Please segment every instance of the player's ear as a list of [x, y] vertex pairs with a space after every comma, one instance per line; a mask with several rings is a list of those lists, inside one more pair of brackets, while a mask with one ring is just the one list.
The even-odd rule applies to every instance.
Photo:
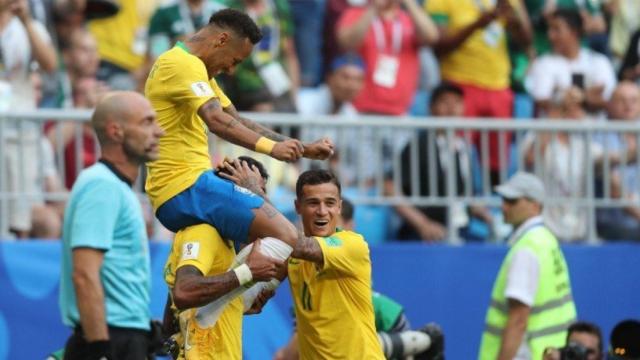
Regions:
[[294, 203], [297, 215], [298, 214], [300, 214], [300, 204], [297, 198], [295, 201], [294, 199]]
[[230, 36], [228, 32], [224, 31], [218, 35], [218, 46], [222, 46], [227, 45], [227, 44], [230, 40]]

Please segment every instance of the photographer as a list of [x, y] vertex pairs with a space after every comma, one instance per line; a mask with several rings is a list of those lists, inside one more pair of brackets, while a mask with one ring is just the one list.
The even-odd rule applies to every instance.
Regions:
[[568, 328], [566, 345], [562, 348], [558, 349], [550, 347], [546, 349], [543, 356], [543, 360], [603, 360], [602, 343], [602, 336], [600, 328], [596, 325], [588, 322], [576, 322]]

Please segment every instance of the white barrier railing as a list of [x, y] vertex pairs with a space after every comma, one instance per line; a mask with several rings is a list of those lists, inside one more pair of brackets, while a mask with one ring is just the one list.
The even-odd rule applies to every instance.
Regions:
[[[358, 195], [352, 200], [357, 204], [432, 206], [447, 206], [447, 226], [450, 242], [459, 242], [451, 209], [460, 205], [480, 204], [499, 207], [500, 199], [493, 196], [491, 183], [504, 182], [513, 171], [526, 169], [535, 172], [545, 180], [550, 194], [544, 204], [550, 209], [560, 208], [560, 217], [575, 210], [584, 221], [584, 239], [592, 243], [598, 241], [595, 226], [595, 209], [601, 207], [628, 207], [638, 205], [631, 195], [640, 193], [640, 181], [633, 186], [623, 182], [614, 192], [609, 184], [621, 176], [620, 171], [640, 171], [640, 147], [624, 144], [613, 147], [601, 140], [609, 136], [627, 137], [640, 144], [640, 128], [637, 123], [620, 121], [587, 121], [569, 120], [501, 121], [497, 119], [422, 118], [370, 116], [352, 119], [323, 116], [308, 117], [295, 114], [275, 114], [253, 113], [247, 117], [277, 128], [285, 134], [296, 134], [308, 140], [325, 135], [333, 138], [340, 157], [333, 169], [339, 174], [345, 186], [356, 188]], [[68, 194], [64, 191], [45, 192], [45, 154], [40, 150], [33, 152], [33, 141], [47, 136], [54, 144], [55, 167], [63, 185], [67, 179], [65, 153], [74, 153], [76, 174], [83, 166], [83, 159], [77, 155], [83, 152], [85, 135], [83, 127], [91, 115], [91, 111], [40, 110], [31, 112], [11, 112], [0, 114], [0, 166], [5, 175], [11, 171], [19, 173], [0, 177], [0, 237], [8, 237], [10, 211], [16, 204], [30, 199], [49, 200], [64, 200]], [[298, 164], [301, 169], [317, 166], [329, 167], [329, 163], [304, 160]], [[424, 169], [420, 164], [426, 164], [431, 179], [420, 178]], [[28, 177], [40, 179], [36, 188], [28, 184]], [[44, 122], [50, 122], [55, 126], [45, 135]], [[212, 152], [220, 142], [212, 135]], [[605, 184], [597, 197], [596, 182]], [[555, 189], [555, 185], [562, 185], [577, 184], [565, 189]], [[488, 155], [492, 147], [499, 149], [492, 158]], [[440, 184], [438, 174], [444, 174], [445, 179]], [[37, 177], [33, 175], [34, 162], [38, 171]], [[12, 161], [23, 166], [10, 166]], [[566, 168], [561, 166], [564, 155]], [[66, 129], [54, 125], [66, 124]], [[143, 189], [139, 180], [137, 190]]]

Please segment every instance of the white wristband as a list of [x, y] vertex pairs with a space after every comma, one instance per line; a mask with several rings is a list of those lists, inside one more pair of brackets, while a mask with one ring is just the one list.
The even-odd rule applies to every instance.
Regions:
[[243, 264], [239, 266], [233, 269], [233, 270], [236, 275], [241, 286], [242, 286], [252, 281], [253, 278], [252, 273], [250, 269], [247, 264]]

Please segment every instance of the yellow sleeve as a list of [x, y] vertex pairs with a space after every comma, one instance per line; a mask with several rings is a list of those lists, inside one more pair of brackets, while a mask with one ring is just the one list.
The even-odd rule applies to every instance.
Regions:
[[449, 0], [429, 0], [425, 2], [424, 7], [425, 11], [430, 14], [436, 24], [441, 25], [446, 25], [449, 20], [450, 9], [449, 4]]
[[175, 265], [175, 272], [182, 266], [190, 265], [196, 267], [203, 275], [207, 276], [212, 268], [214, 261], [215, 254], [221, 251], [220, 247], [226, 245], [215, 228], [207, 224], [202, 224], [191, 226], [177, 233], [174, 240], [174, 245], [178, 252], [177, 262]]
[[206, 69], [203, 63], [196, 56], [185, 54], [184, 55], [167, 57], [160, 68], [162, 72], [161, 77], [168, 97], [173, 103], [182, 106], [186, 106], [190, 111], [196, 112], [206, 102], [213, 98], [218, 98], [218, 96], [212, 87], [208, 77]]
[[323, 253], [324, 263], [323, 270], [328, 270], [332, 269], [344, 274], [351, 275], [358, 275], [362, 266], [369, 263], [369, 251], [368, 246], [361, 235], [350, 232], [340, 232], [328, 237], [316, 237]]
[[230, 100], [222, 90], [217, 83], [215, 79], [212, 78], [210, 81], [211, 86], [213, 90], [220, 102], [222, 107], [225, 108], [231, 105], [232, 104]]

